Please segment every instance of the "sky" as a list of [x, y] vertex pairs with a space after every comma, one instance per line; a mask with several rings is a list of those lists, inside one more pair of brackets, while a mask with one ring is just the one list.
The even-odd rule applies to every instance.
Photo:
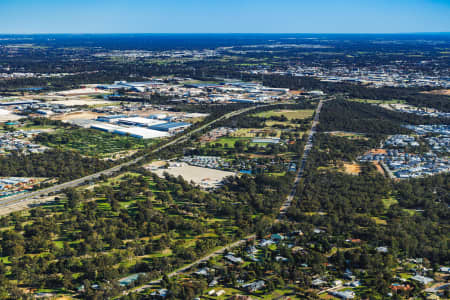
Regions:
[[0, 0], [0, 33], [175, 33], [399, 33], [422, 32], [450, 32], [450, 0]]

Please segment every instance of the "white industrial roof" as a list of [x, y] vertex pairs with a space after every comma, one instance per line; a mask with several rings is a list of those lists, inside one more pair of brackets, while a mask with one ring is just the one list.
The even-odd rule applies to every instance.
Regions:
[[128, 118], [122, 118], [118, 119], [119, 122], [123, 121], [124, 122], [132, 122], [137, 124], [141, 124], [147, 126], [157, 125], [162, 124], [167, 122], [165, 121], [155, 119], [151, 119], [142, 117], [130, 117]]
[[125, 127], [123, 127], [107, 123], [98, 122], [94, 122], [96, 123], [91, 124], [91, 128], [93, 127], [103, 129], [111, 132], [115, 130], [119, 130], [123, 128]]
[[170, 135], [166, 132], [149, 129], [140, 127], [131, 127], [127, 128], [123, 127], [123, 128], [115, 130], [115, 132], [122, 134], [128, 134], [131, 136], [133, 136], [145, 139], [157, 138], [166, 137]]

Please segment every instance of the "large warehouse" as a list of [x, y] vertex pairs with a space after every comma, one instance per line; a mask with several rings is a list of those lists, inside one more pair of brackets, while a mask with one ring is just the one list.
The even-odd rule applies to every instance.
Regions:
[[169, 133], [163, 131], [159, 131], [140, 127], [128, 127], [120, 126], [112, 124], [96, 122], [96, 123], [92, 124], [90, 128], [116, 134], [124, 135], [128, 135], [137, 138], [146, 139], [159, 138], [168, 137]]
[[122, 135], [128, 135], [132, 137], [144, 139], [150, 139], [167, 137], [170, 135], [166, 132], [160, 131], [144, 128], [138, 127], [128, 127], [130, 128], [122, 127], [124, 128], [114, 130], [113, 134], [114, 133], [116, 133]]
[[122, 118], [118, 119], [117, 123], [127, 125], [138, 126], [143, 127], [147, 127], [160, 124], [166, 123], [165, 121], [161, 120], [152, 119], [141, 117], [130, 117], [126, 118]]
[[150, 129], [172, 133], [177, 132], [183, 131], [184, 130], [191, 125], [190, 123], [178, 122], [166, 122], [168, 123], [156, 124], [158, 125], [149, 126]]

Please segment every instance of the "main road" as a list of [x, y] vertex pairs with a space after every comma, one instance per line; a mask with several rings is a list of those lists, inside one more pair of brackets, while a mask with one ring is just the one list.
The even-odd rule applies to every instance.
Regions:
[[313, 138], [317, 130], [317, 126], [319, 122], [320, 113], [323, 105], [324, 100], [320, 100], [318, 105], [316, 109], [314, 118], [312, 122], [311, 130], [309, 132], [308, 138], [306, 143], [304, 149], [299, 168], [294, 181], [294, 184], [290, 193], [287, 197], [285, 201], [280, 208], [280, 211], [278, 216], [277, 221], [280, 221], [285, 215], [287, 211], [292, 204], [295, 195], [297, 190], [298, 185], [304, 173], [305, 168], [308, 156], [312, 147], [313, 143]]
[[[123, 168], [143, 161], [146, 156], [145, 154], [132, 160], [113, 167], [87, 176], [77, 179], [56, 185], [36, 191], [18, 194], [0, 199], [0, 208], [3, 208], [14, 205], [19, 203], [23, 205], [31, 204], [39, 198], [47, 195], [51, 193], [58, 193], [67, 188], [75, 187], [81, 184], [98, 178], [103, 175], [109, 176]], [[257, 108], [274, 105], [282, 104], [284, 103], [274, 103], [265, 105], [248, 107], [246, 108], [230, 112], [201, 126], [182, 135], [152, 150], [151, 153], [156, 153], [170, 146], [185, 140], [194, 134], [201, 131], [217, 122], [248, 112]]]

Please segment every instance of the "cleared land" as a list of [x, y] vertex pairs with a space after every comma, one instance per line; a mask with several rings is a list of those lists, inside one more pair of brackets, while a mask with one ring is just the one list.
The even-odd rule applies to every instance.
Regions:
[[0, 122], [14, 121], [18, 120], [22, 118], [24, 118], [24, 116], [20, 116], [13, 113], [8, 110], [2, 109], [0, 107]]
[[[380, 103], [380, 107], [390, 110], [419, 110], [419, 108], [418, 107], [406, 104], [398, 103], [394, 103], [390, 104], [386, 103], [382, 103], [381, 105]], [[433, 108], [425, 107], [421, 107], [420, 110], [428, 112], [437, 112], [437, 110]]]
[[239, 129], [235, 132], [230, 134], [231, 137], [242, 137], [246, 138], [263, 137], [279, 137], [281, 133], [281, 130], [272, 128], [241, 128], [243, 129]]
[[95, 99], [67, 99], [65, 100], [61, 100], [51, 101], [52, 104], [61, 104], [69, 106], [75, 106], [94, 105], [99, 105], [114, 104], [114, 102], [105, 100]]
[[265, 118], [269, 118], [274, 116], [276, 117], [285, 116], [288, 120], [297, 119], [305, 119], [313, 116], [314, 112], [314, 110], [310, 109], [306, 109], [304, 110], [275, 110], [264, 112], [260, 112], [262, 113], [255, 114], [255, 116]]
[[359, 164], [355, 163], [344, 163], [343, 166], [344, 172], [351, 175], [356, 175], [360, 174], [361, 170], [361, 168]]
[[373, 163], [375, 166], [377, 170], [380, 174], [385, 175], [385, 171], [384, 170], [380, 164], [379, 162], [373, 162]]
[[426, 92], [422, 92], [426, 94], [445, 95], [450, 96], [450, 89], [441, 89], [439, 90], [434, 90]]
[[158, 175], [162, 177], [165, 172], [175, 177], [182, 176], [186, 181], [191, 182], [191, 181], [203, 187], [208, 188], [215, 187], [226, 177], [235, 175], [235, 173], [231, 172], [193, 166], [183, 163], [181, 163], [180, 166], [168, 168], [169, 169], [160, 169], [154, 172]]
[[348, 99], [348, 101], [359, 102], [363, 103], [376, 104], [402, 104], [406, 102], [403, 100], [398, 100], [394, 99], [388, 100], [383, 100], [365, 99], [360, 99], [357, 98], [353, 99]]
[[50, 117], [50, 119], [55, 120], [61, 120], [61, 121], [65, 120], [84, 119], [88, 120], [95, 119], [102, 114], [100, 114], [93, 112], [87, 111], [83, 111], [81, 112], [76, 112], [58, 115], [57, 115]]
[[344, 137], [344, 138], [353, 139], [367, 139], [364, 134], [352, 132], [338, 131], [333, 131], [331, 132], [326, 132], [329, 134], [333, 136]]

